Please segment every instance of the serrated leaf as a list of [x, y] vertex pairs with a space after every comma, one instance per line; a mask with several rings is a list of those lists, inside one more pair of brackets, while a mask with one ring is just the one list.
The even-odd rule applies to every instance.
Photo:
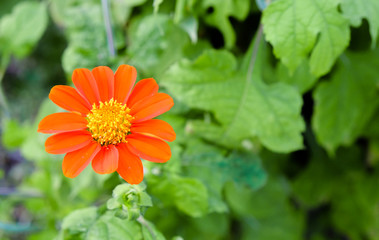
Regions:
[[226, 48], [232, 48], [235, 44], [235, 39], [236, 39], [232, 24], [231, 23], [229, 18], [233, 17], [241, 21], [244, 20], [249, 12], [250, 2], [249, 0], [241, 0], [237, 1], [231, 0], [226, 0], [222, 1], [216, 0], [201, 0], [202, 7], [205, 15], [205, 21], [209, 24], [216, 27], [221, 31], [223, 35]]
[[13, 10], [12, 13], [1, 18], [0, 25], [0, 52], [8, 54], [13, 54], [20, 58], [24, 57], [30, 53], [34, 46], [39, 40], [47, 27], [48, 19], [46, 5], [41, 2], [28, 1], [26, 2], [22, 2], [16, 5]]
[[375, 0], [355, 1], [357, 0], [342, 0], [341, 5], [341, 9], [345, 17], [349, 19], [352, 26], [357, 27], [361, 25], [363, 18], [367, 19], [369, 25], [370, 33], [372, 41], [372, 47], [375, 47], [377, 40], [379, 32], [379, 14], [378, 16], [379, 8], [379, 1]]
[[290, 0], [279, 0], [271, 3], [264, 11], [262, 21], [266, 38], [273, 46], [275, 55], [293, 72], [307, 56], [310, 52], [310, 68], [312, 73], [317, 76], [323, 75], [330, 71], [336, 59], [344, 50], [348, 46], [350, 38], [349, 26], [346, 20], [338, 11], [339, 0], [304, 0], [300, 1]]
[[377, 77], [379, 73], [379, 51], [374, 52], [360, 53], [359, 54], [347, 53], [338, 63], [338, 67], [330, 81], [321, 83], [314, 92], [315, 106], [315, 110], [312, 121], [312, 125], [318, 140], [322, 146], [326, 148], [330, 154], [333, 154], [336, 148], [342, 145], [347, 146], [353, 143], [361, 133], [364, 127], [370, 120], [379, 103], [378, 93], [375, 87], [378, 81]]
[[[161, 81], [175, 97], [191, 107], [213, 112], [216, 118], [222, 126], [207, 124], [212, 130], [212, 135], [207, 131], [200, 132], [213, 141], [231, 147], [241, 147], [241, 143], [244, 139], [256, 137], [269, 149], [279, 152], [289, 152], [303, 147], [301, 133], [304, 128], [304, 123], [300, 115], [302, 100], [299, 93], [293, 88], [285, 84], [281, 83], [266, 85], [261, 81], [261, 66], [262, 62], [258, 53], [251, 79], [245, 64], [239, 68], [233, 55], [227, 51], [208, 50], [193, 62], [186, 60], [182, 61], [170, 68]], [[246, 54], [245, 63], [250, 60], [250, 54]]]

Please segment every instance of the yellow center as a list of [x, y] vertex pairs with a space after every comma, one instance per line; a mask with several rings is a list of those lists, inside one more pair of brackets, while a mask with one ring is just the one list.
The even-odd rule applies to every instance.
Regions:
[[92, 109], [87, 115], [88, 124], [87, 125], [89, 131], [91, 132], [93, 139], [102, 145], [116, 144], [126, 142], [126, 137], [130, 131], [131, 121], [133, 118], [130, 114], [129, 116], [130, 109], [124, 104], [118, 102], [112, 98], [111, 100], [104, 102], [100, 102], [100, 105], [93, 104]]

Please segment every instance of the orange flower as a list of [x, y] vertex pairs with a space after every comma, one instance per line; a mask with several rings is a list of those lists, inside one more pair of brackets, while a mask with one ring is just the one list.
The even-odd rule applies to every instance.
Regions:
[[87, 69], [75, 69], [72, 78], [75, 88], [68, 86], [59, 85], [52, 88], [49, 97], [54, 103], [69, 112], [54, 113], [41, 120], [37, 130], [42, 133], [54, 134], [45, 141], [45, 148], [48, 153], [55, 154], [65, 154], [62, 166], [65, 177], [74, 178], [92, 161], [92, 167], [96, 173], [105, 174], [117, 171], [121, 177], [131, 184], [139, 184], [143, 178], [143, 167], [140, 158], [151, 161], [162, 163], [168, 161], [172, 154], [169, 146], [165, 141], [175, 141], [176, 135], [172, 127], [164, 121], [153, 118], [169, 110], [174, 104], [173, 99], [165, 93], [158, 93], [158, 86], [153, 78], [143, 79], [134, 86], [137, 73], [134, 67], [127, 65], [121, 65], [114, 74], [110, 68], [103, 66], [96, 67], [91, 71]]

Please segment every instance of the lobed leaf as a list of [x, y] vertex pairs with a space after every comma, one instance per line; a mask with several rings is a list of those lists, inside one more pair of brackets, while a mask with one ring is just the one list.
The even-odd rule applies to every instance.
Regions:
[[274, 54], [293, 72], [310, 53], [310, 68], [313, 75], [318, 76], [326, 74], [330, 71], [336, 59], [345, 49], [349, 45], [350, 33], [348, 23], [344, 17], [338, 11], [338, 5], [341, 0], [304, 0], [300, 1], [292, 0], [279, 0], [272, 3], [264, 10], [262, 20], [263, 25], [266, 38], [274, 47]]
[[[186, 60], [182, 61], [170, 68], [161, 81], [176, 98], [193, 108], [205, 110], [214, 113], [216, 120], [220, 122], [221, 126], [205, 123], [207, 131], [197, 132], [201, 135], [215, 142], [231, 147], [240, 147], [243, 140], [254, 137], [258, 137], [264, 146], [274, 151], [281, 152], [289, 152], [302, 148], [302, 140], [301, 133], [304, 129], [304, 123], [300, 114], [302, 100], [299, 94], [294, 88], [282, 83], [267, 85], [261, 81], [260, 67], [262, 63], [259, 55], [257, 56], [252, 77], [249, 77], [247, 68], [238, 68], [236, 60], [232, 54], [223, 50], [208, 50], [193, 62]], [[197, 127], [202, 127], [198, 124], [193, 126], [195, 132]], [[250, 59], [248, 53], [246, 59]]]
[[355, 1], [357, 0], [342, 0], [341, 5], [341, 9], [345, 17], [349, 19], [352, 26], [357, 27], [361, 25], [363, 17], [369, 22], [369, 27], [372, 43], [372, 47], [375, 47], [377, 40], [379, 32], [379, 14], [378, 16], [379, 8], [379, 1], [375, 0]]

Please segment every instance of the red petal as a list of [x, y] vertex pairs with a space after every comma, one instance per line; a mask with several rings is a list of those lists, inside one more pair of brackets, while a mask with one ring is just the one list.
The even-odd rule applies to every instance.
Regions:
[[120, 144], [117, 146], [119, 154], [119, 159], [117, 171], [122, 178], [127, 182], [130, 184], [139, 184], [143, 179], [143, 166], [141, 160], [137, 156], [130, 152], [126, 145], [127, 144]]
[[163, 163], [169, 160], [171, 156], [171, 152], [170, 148], [168, 144], [162, 140], [153, 137], [147, 136], [140, 134], [135, 133], [128, 135], [127, 140], [128, 141], [127, 146], [130, 151], [139, 157], [150, 161]]
[[169, 110], [174, 104], [173, 100], [168, 94], [162, 93], [158, 93], [150, 97], [144, 99], [136, 103], [131, 109], [130, 113], [134, 118], [133, 122], [139, 122], [151, 119]]
[[100, 66], [95, 68], [91, 71], [96, 81], [100, 96], [101, 101], [104, 102], [109, 100], [114, 97], [114, 74], [112, 70], [108, 67], [104, 66]]
[[159, 87], [155, 80], [152, 78], [146, 78], [148, 79], [143, 79], [138, 82], [137, 83], [133, 89], [127, 102], [127, 107], [128, 105], [130, 109], [135, 103], [147, 97], [152, 96], [158, 92]]
[[78, 112], [85, 116], [86, 115], [87, 115], [92, 107], [91, 106], [85, 99], [80, 96], [78, 92], [74, 88], [69, 86], [57, 85], [52, 88], [50, 92], [49, 97], [54, 103], [65, 110]]
[[47, 116], [43, 119], [41, 121], [39, 124], [38, 128], [38, 132], [50, 134], [51, 133], [55, 133], [72, 131], [79, 130], [85, 130], [87, 127], [88, 122], [87, 121], [84, 117], [78, 114], [74, 113], [71, 113], [63, 112], [61, 113], [55, 113]]
[[172, 141], [176, 139], [176, 135], [171, 125], [166, 122], [162, 120], [156, 119], [152, 119], [150, 120], [145, 121], [138, 123], [132, 124], [131, 131], [131, 133], [139, 133], [147, 135], [152, 135], [157, 137], [168, 141]]
[[137, 75], [137, 71], [136, 70], [133, 66], [125, 65], [126, 64], [119, 66], [115, 74], [115, 75], [114, 98], [120, 103], [126, 103], [126, 102], [135, 83]]
[[64, 158], [63, 161], [62, 167], [63, 173], [66, 177], [73, 178], [77, 176], [85, 168], [98, 152], [101, 148], [99, 144], [97, 142], [93, 141], [91, 143], [86, 146], [80, 149], [73, 152], [67, 153]]
[[87, 131], [74, 131], [72, 132], [68, 132], [58, 133], [49, 137], [46, 141], [45, 144], [45, 148], [46, 152], [53, 154], [62, 154], [75, 151], [89, 144], [92, 140], [91, 134]]
[[106, 174], [114, 172], [117, 169], [118, 165], [119, 154], [117, 148], [113, 145], [108, 145], [110, 146], [105, 146], [101, 147], [101, 149], [94, 158], [92, 162], [92, 167], [96, 173], [101, 174]]
[[83, 68], [79, 69], [75, 69], [72, 76], [72, 80], [79, 93], [88, 100], [92, 107], [93, 103], [97, 103], [100, 101], [100, 97], [96, 81], [90, 70]]

